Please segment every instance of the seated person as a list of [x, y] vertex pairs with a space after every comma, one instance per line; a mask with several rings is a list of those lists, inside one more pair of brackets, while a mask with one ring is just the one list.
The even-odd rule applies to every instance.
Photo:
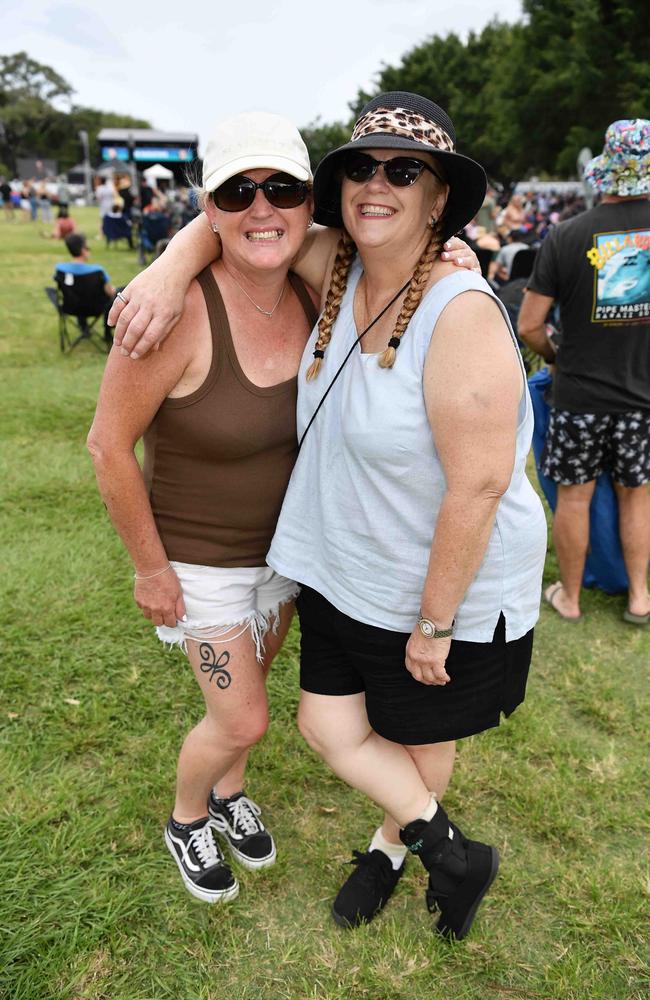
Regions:
[[496, 235], [488, 230], [483, 226], [477, 223], [476, 218], [466, 226], [464, 231], [465, 239], [474, 248], [485, 249], [495, 253], [499, 252], [501, 248], [501, 243]]
[[[125, 213], [124, 209], [125, 201], [120, 197], [115, 199], [110, 211], [105, 214], [102, 220], [102, 230], [108, 241], [112, 239], [121, 238], [127, 239], [129, 247], [133, 250], [132, 233], [132, 222], [130, 217]], [[113, 226], [109, 220], [113, 220]]]
[[522, 241], [526, 231], [518, 230], [510, 230], [506, 237], [506, 243], [499, 251], [495, 259], [491, 263], [487, 278], [499, 287], [509, 281], [513, 261], [519, 250], [529, 249], [529, 244]]
[[75, 222], [69, 215], [67, 207], [61, 207], [58, 212], [54, 227], [51, 232], [42, 232], [43, 237], [55, 239], [64, 239], [75, 232], [76, 228]]
[[65, 237], [65, 244], [73, 260], [57, 263], [55, 267], [55, 281], [57, 272], [73, 276], [81, 276], [101, 272], [104, 282], [105, 306], [105, 324], [104, 335], [106, 340], [112, 340], [110, 329], [106, 322], [106, 318], [116, 294], [116, 288], [112, 285], [109, 275], [99, 264], [89, 263], [91, 249], [88, 245], [85, 235], [80, 233], [74, 233]]

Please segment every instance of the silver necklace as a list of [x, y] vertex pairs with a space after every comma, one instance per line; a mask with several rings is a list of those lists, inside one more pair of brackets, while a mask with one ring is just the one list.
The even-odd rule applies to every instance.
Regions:
[[281, 301], [286, 285], [286, 280], [283, 285], [279, 296], [276, 302], [270, 311], [263, 308], [255, 302], [249, 294], [231, 274], [231, 278], [237, 286], [249, 300], [258, 311], [270, 319], [273, 315]]

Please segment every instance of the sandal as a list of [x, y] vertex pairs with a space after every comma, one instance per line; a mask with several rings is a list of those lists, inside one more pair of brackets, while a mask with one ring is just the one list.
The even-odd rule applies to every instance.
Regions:
[[647, 625], [650, 621], [650, 613], [646, 613], [645, 615], [640, 615], [632, 613], [628, 606], [623, 613], [623, 620], [631, 624], [639, 626]]
[[557, 582], [557, 583], [548, 587], [543, 593], [543, 599], [565, 622], [575, 623], [581, 621], [584, 616], [581, 614], [577, 616], [568, 616], [562, 613], [554, 602], [554, 599], [562, 588], [563, 586], [561, 582]]

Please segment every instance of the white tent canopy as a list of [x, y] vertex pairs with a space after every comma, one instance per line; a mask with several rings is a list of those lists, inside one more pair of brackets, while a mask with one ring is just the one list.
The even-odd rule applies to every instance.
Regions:
[[171, 180], [174, 176], [173, 172], [162, 165], [157, 163], [143, 171], [144, 176], [149, 180], [156, 180], [160, 179]]

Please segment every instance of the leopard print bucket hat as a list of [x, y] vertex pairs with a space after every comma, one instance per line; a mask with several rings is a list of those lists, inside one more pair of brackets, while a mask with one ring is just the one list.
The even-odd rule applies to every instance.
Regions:
[[343, 156], [350, 150], [377, 149], [393, 149], [415, 154], [425, 152], [435, 156], [450, 189], [443, 217], [443, 236], [445, 240], [458, 232], [473, 219], [483, 202], [488, 182], [483, 167], [473, 160], [455, 152], [456, 138], [453, 123], [444, 110], [424, 97], [406, 92], [388, 92], [377, 96], [367, 103], [355, 125], [349, 142], [326, 155], [320, 162], [314, 175], [315, 221], [321, 225], [339, 228], [343, 226], [340, 202], [341, 185], [340, 176]]

